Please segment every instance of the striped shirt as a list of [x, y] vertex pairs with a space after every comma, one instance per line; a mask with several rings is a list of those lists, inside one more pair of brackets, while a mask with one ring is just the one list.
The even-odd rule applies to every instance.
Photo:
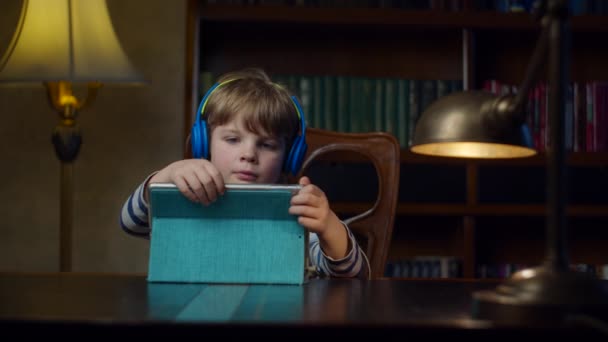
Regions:
[[[365, 278], [369, 273], [369, 265], [367, 258], [347, 225], [343, 223], [348, 235], [351, 248], [347, 256], [341, 259], [334, 259], [324, 254], [321, 248], [318, 236], [314, 233], [309, 233], [309, 240], [308, 245], [310, 266], [315, 270], [318, 276], [343, 277], [356, 277]], [[149, 178], [153, 175], [150, 175], [144, 182], [137, 187], [135, 191], [131, 194], [123, 205], [120, 217], [120, 225], [125, 232], [139, 237], [148, 238], [151, 230], [149, 226], [149, 205], [144, 197], [144, 190]]]

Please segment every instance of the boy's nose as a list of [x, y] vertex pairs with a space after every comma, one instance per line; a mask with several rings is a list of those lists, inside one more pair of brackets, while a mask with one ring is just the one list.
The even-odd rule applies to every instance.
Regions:
[[249, 162], [255, 162], [257, 159], [257, 153], [256, 146], [251, 144], [243, 144], [243, 148], [241, 153], [241, 160], [243, 160]]

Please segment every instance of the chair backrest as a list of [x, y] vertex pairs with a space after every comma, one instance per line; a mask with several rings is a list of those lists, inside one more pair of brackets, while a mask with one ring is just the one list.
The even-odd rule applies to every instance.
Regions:
[[[298, 177], [303, 176], [319, 157], [339, 153], [355, 153], [359, 156], [357, 162], [371, 163], [376, 171], [378, 190], [375, 200], [368, 209], [344, 220], [355, 235], [358, 241], [363, 247], [370, 263], [372, 280], [383, 276], [391, 241], [399, 188], [400, 162], [400, 144], [393, 135], [383, 132], [349, 133], [338, 132], [309, 127], [306, 131], [307, 153]], [[186, 158], [192, 158], [189, 135], [186, 140]]]
[[307, 128], [306, 137], [308, 148], [306, 156], [298, 176], [304, 175], [316, 159], [324, 155], [340, 153], [357, 153], [357, 163], [372, 163], [376, 171], [378, 190], [375, 201], [370, 208], [349, 218], [344, 220], [352, 230], [368, 256], [371, 268], [371, 278], [378, 278], [383, 276], [391, 241], [397, 203], [398, 199], [400, 168], [400, 144], [393, 135], [382, 132], [352, 133], [345, 133], [313, 128]]

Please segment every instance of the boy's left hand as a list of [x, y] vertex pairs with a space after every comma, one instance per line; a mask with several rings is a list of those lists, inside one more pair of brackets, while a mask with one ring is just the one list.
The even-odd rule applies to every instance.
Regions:
[[292, 197], [289, 213], [298, 216], [298, 222], [308, 230], [317, 234], [324, 252], [329, 256], [336, 259], [340, 259], [347, 255], [349, 245], [345, 227], [337, 216], [330, 208], [328, 200], [324, 192], [318, 187], [312, 183], [308, 177], [303, 177], [298, 181], [302, 188], [299, 192]]

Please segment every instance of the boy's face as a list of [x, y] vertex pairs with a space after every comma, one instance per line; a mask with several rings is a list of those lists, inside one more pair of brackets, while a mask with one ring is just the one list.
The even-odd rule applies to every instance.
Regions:
[[226, 124], [215, 127], [211, 133], [210, 151], [211, 161], [222, 175], [225, 183], [277, 183], [280, 177], [286, 148], [284, 139], [280, 139], [276, 137], [258, 135], [246, 129], [242, 119], [237, 116], [236, 119]]

